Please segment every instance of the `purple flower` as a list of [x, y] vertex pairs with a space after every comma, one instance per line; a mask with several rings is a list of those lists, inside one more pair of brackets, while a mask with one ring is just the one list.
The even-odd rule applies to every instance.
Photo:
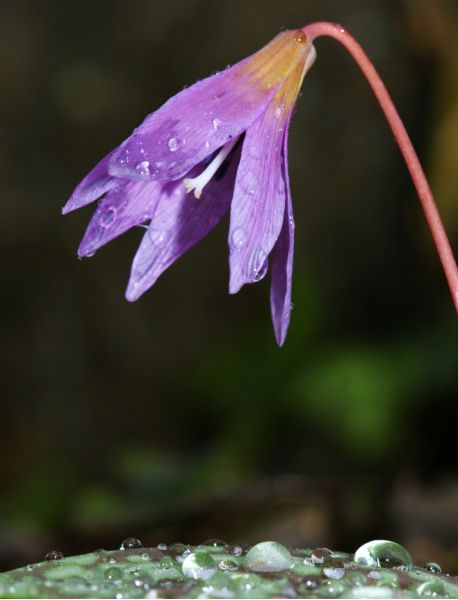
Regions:
[[230, 279], [229, 292], [236, 293], [244, 284], [258, 281], [265, 276], [270, 259], [271, 275], [271, 308], [276, 340], [280, 346], [284, 342], [290, 318], [294, 233], [294, 224], [288, 176], [287, 153], [288, 127], [304, 74], [315, 58], [314, 48], [302, 31], [284, 31], [257, 53], [233, 66], [182, 91], [149, 116], [123, 143], [104, 158], [76, 188], [63, 210], [67, 213], [99, 199], [99, 203], [78, 250], [79, 256], [90, 256], [100, 247], [132, 227], [143, 224], [146, 230], [133, 261], [126, 297], [131, 301], [138, 299], [174, 261], [212, 230], [230, 209], [229, 244]]

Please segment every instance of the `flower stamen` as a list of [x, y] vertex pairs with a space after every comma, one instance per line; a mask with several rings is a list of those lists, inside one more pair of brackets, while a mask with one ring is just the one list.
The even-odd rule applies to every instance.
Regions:
[[189, 193], [194, 190], [194, 195], [196, 199], [199, 199], [202, 193], [203, 189], [215, 174], [232, 150], [240, 137], [238, 137], [225, 144], [206, 168], [199, 176], [192, 178], [186, 178], [182, 181], [186, 189], [186, 193]]

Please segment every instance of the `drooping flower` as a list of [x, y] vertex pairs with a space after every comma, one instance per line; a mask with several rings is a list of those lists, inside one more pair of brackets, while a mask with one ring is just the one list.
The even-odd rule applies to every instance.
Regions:
[[265, 276], [270, 259], [271, 281], [271, 309], [276, 340], [280, 346], [284, 342], [290, 317], [294, 227], [287, 163], [287, 135], [292, 113], [305, 72], [314, 63], [315, 49], [301, 30], [292, 30], [281, 33], [257, 53], [225, 70], [186, 88], [150, 115], [123, 143], [104, 158], [76, 188], [63, 210], [67, 213], [99, 199], [99, 203], [78, 250], [79, 256], [90, 256], [99, 248], [132, 227], [143, 224], [146, 230], [133, 261], [126, 297], [132, 301], [138, 299], [174, 261], [208, 233], [230, 211], [229, 239], [230, 293], [236, 293], [244, 284], [258, 281]]
[[385, 115], [405, 161], [415, 186], [438, 252], [457, 312], [458, 308], [458, 268], [428, 182], [402, 121], [379, 75], [359, 44], [341, 25], [318, 21], [298, 30], [284, 31], [257, 53], [220, 73], [199, 82], [179, 93], [150, 115], [124, 142], [105, 157], [76, 188], [63, 210], [67, 213], [99, 199], [99, 203], [78, 250], [79, 256], [90, 256], [100, 247], [134, 226], [143, 225], [146, 231], [134, 258], [126, 296], [131, 301], [138, 299], [174, 261], [201, 239], [230, 211], [229, 239], [230, 293], [236, 293], [244, 284], [258, 281], [266, 275], [270, 260], [271, 283], [270, 302], [275, 335], [279, 346], [284, 342], [290, 318], [294, 236], [294, 223], [288, 175], [287, 152], [288, 127], [303, 78], [315, 59], [314, 39], [322, 35], [333, 37], [348, 50], [364, 74]]

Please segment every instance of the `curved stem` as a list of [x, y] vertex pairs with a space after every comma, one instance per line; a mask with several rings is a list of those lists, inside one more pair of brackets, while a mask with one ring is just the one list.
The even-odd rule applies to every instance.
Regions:
[[390, 126], [407, 166], [416, 189], [438, 252], [452, 296], [455, 307], [458, 313], [458, 268], [432, 193], [425, 175], [411, 141], [391, 98], [385, 86], [372, 63], [356, 40], [339, 24], [324, 22], [316, 22], [301, 29], [312, 43], [315, 38], [323, 35], [334, 38], [347, 49], [360, 68], [369, 83]]

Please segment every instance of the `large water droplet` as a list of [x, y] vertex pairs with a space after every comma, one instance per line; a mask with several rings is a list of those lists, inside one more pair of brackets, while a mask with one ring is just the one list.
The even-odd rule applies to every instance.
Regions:
[[64, 554], [63, 553], [59, 551], [54, 550], [49, 552], [48, 552], [45, 557], [46, 562], [47, 561], [60, 560], [64, 558]]
[[412, 558], [405, 548], [394, 542], [386, 540], [374, 540], [361, 546], [355, 553], [354, 560], [362, 565], [370, 567], [396, 567], [403, 566], [411, 569], [413, 563]]
[[137, 173], [143, 177], [149, 177], [150, 173], [150, 165], [149, 161], [145, 160], [142, 161], [136, 164], [135, 169]]
[[428, 598], [442, 598], [447, 597], [446, 590], [443, 582], [438, 579], [434, 581], [425, 582], [418, 586], [416, 590], [417, 594], [421, 597]]
[[168, 140], [168, 147], [171, 152], [174, 152], [179, 148], [180, 144], [178, 140], [174, 137], [173, 137]]
[[276, 542], [271, 541], [258, 543], [249, 550], [245, 558], [245, 567], [249, 570], [259, 572], [275, 572], [290, 569], [294, 564], [292, 556], [286, 547]]
[[132, 537], [125, 539], [122, 543], [120, 547], [121, 550], [132, 549], [141, 548], [142, 544], [140, 540], [136, 538]]
[[233, 230], [233, 231], [231, 235], [232, 246], [238, 250], [244, 245], [247, 239], [247, 235], [246, 231], [242, 228], [238, 227]]
[[209, 580], [216, 572], [216, 563], [212, 557], [208, 554], [203, 552], [196, 552], [188, 555], [183, 561], [182, 568], [184, 575], [190, 578], [198, 580]]

